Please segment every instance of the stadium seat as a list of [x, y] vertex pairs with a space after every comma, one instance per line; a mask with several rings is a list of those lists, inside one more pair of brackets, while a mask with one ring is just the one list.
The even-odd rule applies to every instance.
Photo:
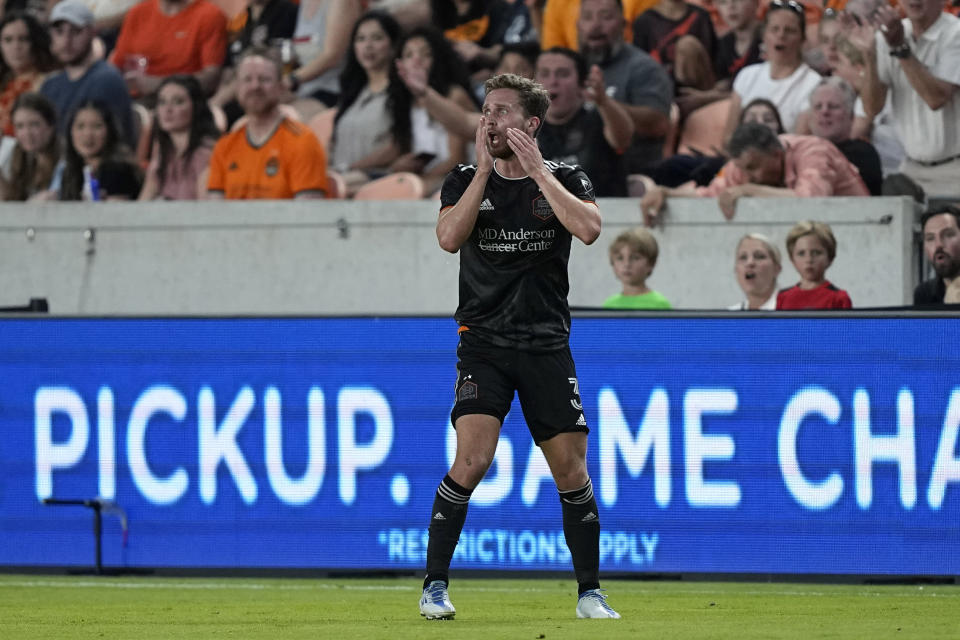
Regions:
[[329, 149], [334, 126], [334, 118], [336, 114], [336, 109], [331, 108], [323, 111], [314, 116], [308, 123], [310, 127], [325, 149]]
[[354, 200], [401, 200], [405, 199], [410, 200], [421, 199], [424, 195], [424, 184], [421, 178], [415, 174], [408, 172], [398, 172], [370, 182], [359, 188], [354, 195]]
[[329, 191], [327, 195], [327, 199], [344, 199], [348, 197], [348, 187], [343, 175], [335, 171], [327, 169], [327, 172]]
[[731, 99], [727, 99], [716, 101], [691, 112], [682, 126], [678, 143], [677, 153], [691, 155], [703, 154], [708, 155], [714, 155], [718, 149], [723, 149], [723, 134], [731, 104]]

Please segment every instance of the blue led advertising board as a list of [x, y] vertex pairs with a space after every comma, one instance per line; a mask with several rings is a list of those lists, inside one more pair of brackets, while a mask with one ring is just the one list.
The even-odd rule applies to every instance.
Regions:
[[[4, 319], [0, 325], [0, 566], [78, 566], [91, 564], [90, 514], [85, 509], [44, 506], [43, 499], [109, 499], [125, 511], [130, 531], [124, 543], [119, 519], [106, 515], [103, 563], [114, 567], [422, 569], [434, 490], [452, 460], [456, 436], [449, 423], [455, 377], [456, 325], [447, 318], [75, 319]], [[575, 317], [571, 343], [590, 429], [588, 463], [600, 510], [602, 571], [960, 575], [960, 323], [950, 318], [724, 317]], [[494, 465], [474, 496], [453, 568], [570, 571], [557, 494], [546, 465], [515, 406], [506, 420]]]

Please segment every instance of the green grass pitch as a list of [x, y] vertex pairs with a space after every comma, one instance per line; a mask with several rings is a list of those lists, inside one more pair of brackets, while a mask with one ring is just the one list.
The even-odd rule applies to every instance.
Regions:
[[422, 639], [453, 638], [556, 640], [581, 637], [593, 640], [650, 638], [655, 639], [722, 638], [804, 639], [960, 638], [960, 586], [895, 586], [612, 580], [604, 581], [611, 605], [623, 615], [623, 620], [576, 620], [574, 583], [563, 579], [453, 579], [450, 594], [458, 613], [454, 621], [426, 621], [418, 615], [419, 582], [416, 578], [356, 579], [185, 578], [0, 575], [0, 639], [15, 640], [38, 638], [100, 638], [134, 640], [158, 638], [302, 638], [340, 640], [352, 638]]

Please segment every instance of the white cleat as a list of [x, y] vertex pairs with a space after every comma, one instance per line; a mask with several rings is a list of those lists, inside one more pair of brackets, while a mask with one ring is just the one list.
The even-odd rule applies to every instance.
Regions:
[[435, 580], [430, 583], [424, 590], [419, 603], [420, 614], [429, 620], [441, 619], [451, 619], [455, 616], [456, 611], [450, 600], [448, 595], [447, 586], [443, 581]]
[[576, 612], [578, 618], [585, 618], [598, 619], [602, 618], [615, 619], [619, 619], [622, 617], [617, 612], [610, 607], [606, 601], [606, 596], [602, 594], [600, 589], [592, 589], [585, 592], [579, 596]]

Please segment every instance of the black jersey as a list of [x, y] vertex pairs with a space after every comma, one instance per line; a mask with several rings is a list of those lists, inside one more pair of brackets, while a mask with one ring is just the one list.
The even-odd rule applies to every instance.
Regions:
[[[572, 235], [560, 222], [534, 180], [528, 177], [516, 179], [505, 178], [494, 169], [487, 181], [475, 226], [468, 239], [460, 249], [459, 304], [455, 317], [458, 322], [469, 330], [471, 337], [499, 346], [531, 351], [545, 351], [562, 348], [568, 344], [570, 319], [567, 297], [569, 286], [567, 269]], [[594, 190], [588, 177], [581, 169], [547, 161], [545, 165], [567, 190], [583, 201], [595, 201]], [[441, 205], [444, 209], [457, 203], [476, 173], [476, 167], [460, 165], [446, 176], [441, 192]]]

